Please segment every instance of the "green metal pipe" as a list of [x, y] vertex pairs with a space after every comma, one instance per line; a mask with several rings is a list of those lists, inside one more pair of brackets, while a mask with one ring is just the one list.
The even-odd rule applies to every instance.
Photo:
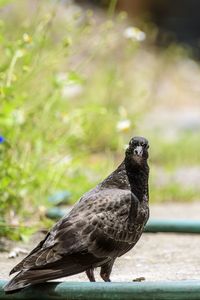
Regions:
[[[145, 232], [154, 233], [159, 232], [163, 232], [188, 233], [200, 233], [200, 222], [199, 220], [179, 219], [153, 219], [149, 220], [145, 228]], [[64, 216], [69, 210], [62, 210], [58, 208], [53, 208], [49, 210], [48, 210], [46, 216], [53, 219], [58, 219]]]
[[64, 210], [57, 207], [53, 207], [55, 208], [51, 208], [46, 211], [46, 217], [51, 218], [49, 219], [57, 220], [63, 217], [68, 211], [69, 210]]
[[46, 283], [25, 289], [15, 294], [5, 294], [2, 288], [6, 281], [0, 281], [0, 300], [15, 300], [19, 299], [24, 300], [34, 300], [38, 299], [43, 300], [100, 300], [162, 300], [200, 300], [200, 281], [194, 281], [187, 281], [145, 282], [137, 283], [139, 282], [129, 283], [94, 283], [86, 282], [88, 283], [78, 282]]
[[200, 233], [200, 221], [196, 220], [182, 219], [170, 219], [166, 220], [160, 219], [150, 219], [145, 228], [145, 232], [154, 232], [152, 233], [159, 232], [164, 232], [185, 233]]

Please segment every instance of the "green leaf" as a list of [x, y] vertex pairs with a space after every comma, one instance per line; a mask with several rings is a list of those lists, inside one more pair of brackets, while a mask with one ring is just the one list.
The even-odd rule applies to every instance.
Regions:
[[13, 2], [13, 0], [0, 0], [0, 7], [4, 6], [10, 3], [11, 2]]

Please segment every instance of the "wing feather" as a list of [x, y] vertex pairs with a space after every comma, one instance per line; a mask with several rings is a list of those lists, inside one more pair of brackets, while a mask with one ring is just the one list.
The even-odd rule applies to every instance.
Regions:
[[[12, 273], [29, 269], [41, 268], [48, 269], [48, 266], [55, 263], [62, 262], [67, 256], [84, 252], [89, 253], [95, 257], [97, 261], [101, 260], [105, 260], [105, 257], [114, 257], [127, 243], [131, 243], [133, 239], [133, 232], [128, 229], [129, 220], [128, 218], [131, 208], [132, 195], [130, 191], [109, 189], [107, 190], [100, 190], [99, 192], [88, 195], [76, 204], [70, 213], [58, 222], [47, 235], [29, 255], [10, 272]], [[133, 200], [137, 202], [137, 198]]]

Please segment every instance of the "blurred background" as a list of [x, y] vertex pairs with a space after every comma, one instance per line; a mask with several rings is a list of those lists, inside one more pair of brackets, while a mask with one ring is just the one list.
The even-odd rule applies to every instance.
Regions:
[[123, 158], [125, 146], [133, 135], [141, 135], [147, 137], [150, 143], [150, 202], [177, 201], [193, 201], [199, 199], [200, 183], [200, 73], [199, 57], [200, 25], [199, 11], [200, 5], [199, 1], [115, 0], [106, 1], [32, 0], [0, 0], [0, 236], [26, 240], [28, 235], [38, 228], [51, 226], [51, 221], [45, 217], [46, 209], [53, 207], [59, 194], [65, 195], [69, 204], [74, 203], [86, 191], [94, 186], [118, 166]]

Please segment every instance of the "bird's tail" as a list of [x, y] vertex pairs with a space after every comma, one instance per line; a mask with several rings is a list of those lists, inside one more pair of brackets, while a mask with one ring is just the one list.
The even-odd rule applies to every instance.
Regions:
[[7, 293], [14, 293], [22, 289], [31, 285], [32, 285], [45, 282], [49, 280], [57, 279], [63, 277], [73, 275], [84, 271], [83, 267], [73, 269], [71, 269], [69, 267], [67, 271], [63, 269], [50, 269], [52, 268], [46, 269], [36, 269], [24, 270], [19, 273], [8, 282], [4, 287], [4, 291]]
[[83, 272], [88, 269], [91, 265], [98, 262], [102, 260], [102, 258], [98, 259], [94, 256], [90, 254], [81, 255], [77, 254], [75, 255], [67, 256], [60, 260], [42, 267], [41, 268], [33, 267], [29, 269], [23, 269], [4, 286], [4, 291], [7, 293], [13, 293], [31, 285], [45, 282], [49, 280], [57, 279], [62, 277], [74, 275]]
[[18, 291], [30, 285], [44, 282], [48, 280], [55, 279], [65, 276], [63, 273], [63, 270], [54, 270], [50, 269], [38, 270], [34, 269], [36, 270], [28, 270], [22, 271], [19, 273], [7, 283], [4, 287], [4, 291], [7, 293], [13, 293]]

